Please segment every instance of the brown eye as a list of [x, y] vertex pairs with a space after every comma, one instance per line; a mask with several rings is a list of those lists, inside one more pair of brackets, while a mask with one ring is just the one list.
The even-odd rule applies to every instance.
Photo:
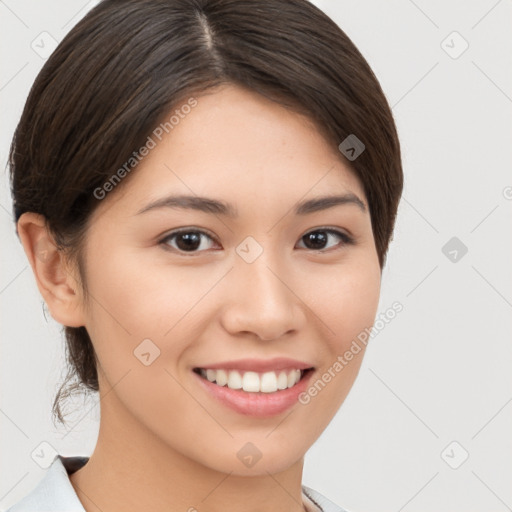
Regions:
[[342, 243], [334, 244], [334, 246], [338, 245], [345, 246], [343, 245], [353, 244], [353, 239], [344, 233], [343, 232], [331, 229], [318, 229], [308, 233], [301, 238], [304, 242], [307, 249], [316, 250], [322, 250], [333, 247], [332, 245], [326, 247], [331, 237], [337, 238], [342, 241]]
[[163, 238], [160, 243], [168, 246], [177, 251], [192, 253], [201, 252], [208, 249], [208, 241], [204, 242], [205, 238], [207, 240], [213, 241], [212, 237], [203, 231], [197, 230], [182, 230], [180, 231], [176, 231]]

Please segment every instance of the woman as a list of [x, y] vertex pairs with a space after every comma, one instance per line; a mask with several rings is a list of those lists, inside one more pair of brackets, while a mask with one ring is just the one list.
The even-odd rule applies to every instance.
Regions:
[[365, 346], [344, 357], [374, 322], [380, 293], [380, 281], [403, 184], [399, 143], [391, 111], [375, 76], [352, 42], [332, 20], [306, 0], [104, 0], [73, 28], [50, 57], [34, 83], [13, 140], [10, 163], [17, 231], [51, 316], [65, 328], [70, 373], [54, 402], [54, 412], [62, 422], [60, 403], [74, 377], [86, 391], [99, 392], [101, 421], [97, 444], [91, 457], [56, 455], [41, 484], [10, 510], [125, 511], [139, 510], [336, 511], [344, 510], [301, 483], [304, 455], [333, 418], [355, 381]]

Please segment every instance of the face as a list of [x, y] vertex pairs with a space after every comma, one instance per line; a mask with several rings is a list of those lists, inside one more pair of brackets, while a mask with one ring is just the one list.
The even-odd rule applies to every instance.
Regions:
[[[119, 190], [113, 190], [102, 200], [92, 216], [85, 246], [85, 267], [89, 296], [84, 319], [98, 358], [100, 391], [111, 390], [101, 401], [102, 424], [124, 424], [118, 435], [128, 438], [141, 432], [152, 434], [142, 440], [214, 470], [246, 476], [281, 471], [299, 461], [334, 416], [352, 386], [362, 361], [364, 344], [349, 362], [344, 356], [358, 335], [373, 324], [379, 300], [381, 274], [364, 190], [339, 153], [307, 119], [252, 92], [230, 85], [196, 97], [198, 104], [155, 144]], [[310, 202], [325, 196], [344, 196], [343, 200], [326, 203]], [[179, 205], [176, 196], [192, 196]]]

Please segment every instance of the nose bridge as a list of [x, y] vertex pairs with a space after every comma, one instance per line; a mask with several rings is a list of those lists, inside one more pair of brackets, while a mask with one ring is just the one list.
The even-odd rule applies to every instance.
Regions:
[[286, 276], [279, 272], [283, 265], [276, 264], [275, 259], [261, 255], [257, 260], [250, 264], [242, 261], [237, 262], [235, 269], [239, 279], [245, 284], [245, 292], [240, 297], [245, 297], [253, 302], [259, 302], [266, 307], [262, 309], [274, 310], [286, 304], [289, 305], [291, 300], [289, 291], [282, 282], [286, 280]]

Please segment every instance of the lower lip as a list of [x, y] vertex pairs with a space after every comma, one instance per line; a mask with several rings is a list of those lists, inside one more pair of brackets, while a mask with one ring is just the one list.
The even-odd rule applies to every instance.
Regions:
[[231, 389], [226, 386], [220, 386], [211, 382], [194, 372], [192, 372], [206, 391], [223, 404], [240, 414], [261, 418], [270, 417], [280, 414], [292, 407], [298, 400], [299, 395], [306, 390], [309, 381], [313, 372], [312, 370], [308, 370], [303, 376], [301, 380], [293, 387], [271, 393], [255, 392], [246, 392], [242, 390], [237, 390]]

